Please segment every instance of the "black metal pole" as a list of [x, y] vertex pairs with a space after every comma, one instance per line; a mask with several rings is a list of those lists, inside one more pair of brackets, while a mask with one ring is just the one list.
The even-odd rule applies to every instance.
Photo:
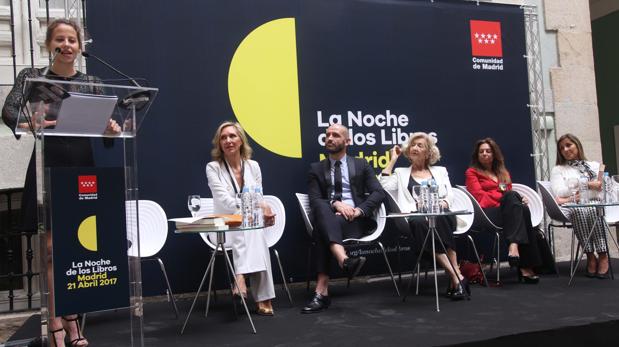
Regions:
[[30, 0], [27, 1], [28, 7], [28, 17], [29, 35], [30, 49], [31, 67], [34, 68], [34, 54], [33, 39], [32, 22], [32, 18], [31, 5]]
[[82, 27], [85, 34], [87, 31], [87, 23], [86, 0], [82, 0]]
[[[46, 6], [46, 24], [49, 25], [50, 21], [49, 4], [49, 0], [45, 0]], [[48, 65], [51, 65], [52, 60], [52, 56], [51, 53], [48, 57], [49, 63]]]

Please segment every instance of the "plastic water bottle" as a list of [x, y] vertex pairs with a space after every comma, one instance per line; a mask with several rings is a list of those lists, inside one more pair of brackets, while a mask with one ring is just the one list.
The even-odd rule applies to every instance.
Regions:
[[253, 201], [252, 202], [253, 204], [254, 226], [259, 227], [259, 226], [263, 226], [263, 209], [262, 211], [263, 199], [262, 188], [258, 186], [254, 189]]
[[242, 227], [251, 227], [253, 218], [252, 199], [251, 193], [249, 187], [243, 187], [242, 192], [241, 202], [242, 218]]
[[589, 194], [588, 183], [589, 179], [587, 176], [583, 175], [579, 177], [579, 189], [580, 201], [578, 201], [582, 204], [585, 204], [589, 202]]
[[604, 172], [603, 180], [602, 182], [603, 202], [606, 203], [613, 203], [613, 184], [608, 172]]
[[421, 183], [420, 192], [420, 207], [419, 212], [423, 213], [427, 213], [429, 210], [429, 198], [430, 200], [429, 188], [428, 184], [425, 181]]
[[428, 212], [435, 214], [440, 212], [439, 206], [440, 206], [439, 202], [439, 198], [438, 185], [437, 185], [435, 180], [430, 178], [429, 183], [429, 210]]

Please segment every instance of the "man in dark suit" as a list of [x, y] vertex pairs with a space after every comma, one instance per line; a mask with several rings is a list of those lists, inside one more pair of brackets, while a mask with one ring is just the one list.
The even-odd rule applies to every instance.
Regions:
[[328, 158], [316, 163], [312, 163], [310, 168], [308, 194], [313, 215], [314, 235], [316, 245], [317, 273], [317, 283], [314, 298], [302, 309], [302, 313], [313, 313], [322, 311], [330, 306], [330, 299], [328, 295], [329, 267], [331, 256], [335, 257], [339, 265], [349, 278], [356, 276], [365, 262], [365, 257], [349, 258], [342, 244], [342, 239], [362, 237], [376, 228], [376, 223], [371, 217], [373, 213], [381, 204], [385, 196], [382, 187], [376, 178], [374, 171], [365, 159], [349, 157], [346, 153], [350, 140], [347, 128], [339, 124], [333, 124], [326, 130], [325, 147], [328, 153]]

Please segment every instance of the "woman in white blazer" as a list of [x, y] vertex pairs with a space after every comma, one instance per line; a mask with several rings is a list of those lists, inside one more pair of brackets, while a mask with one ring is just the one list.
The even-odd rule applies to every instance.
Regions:
[[[243, 187], [262, 187], [261, 171], [257, 162], [250, 159], [252, 150], [248, 143], [246, 135], [240, 124], [233, 122], [224, 122], [218, 128], [213, 139], [212, 161], [206, 165], [206, 172], [209, 186], [212, 193], [215, 213], [232, 214], [237, 213], [237, 204], [235, 196], [242, 191]], [[257, 305], [257, 314], [273, 316], [273, 310], [271, 302], [275, 295], [269, 251], [262, 229], [247, 231], [232, 232], [228, 234], [229, 241], [231, 245], [235, 269], [240, 292], [234, 294], [246, 297], [247, 291], [245, 276], [250, 277], [252, 288], [252, 295]], [[264, 222], [266, 226], [273, 225], [275, 216], [266, 203], [263, 207], [264, 215]]]
[[[436, 139], [423, 132], [417, 132], [412, 134], [402, 150], [397, 144], [391, 151], [391, 160], [381, 174], [380, 181], [384, 189], [396, 197], [398, 204], [403, 212], [410, 212], [417, 211], [417, 205], [411, 193], [412, 187], [416, 185], [426, 184], [428, 180], [434, 179], [439, 188], [440, 203], [444, 209], [448, 209], [453, 201], [452, 188], [446, 168], [441, 166], [433, 166], [440, 158], [440, 152], [435, 144]], [[452, 216], [437, 217], [436, 224], [437, 230], [447, 250], [446, 255], [438, 242], [435, 248], [437, 260], [449, 275], [451, 283], [447, 290], [447, 296], [454, 300], [460, 300], [466, 296], [465, 291], [470, 294], [470, 288], [467, 281], [460, 272], [457, 262], [457, 256], [453, 232], [456, 228], [456, 218]], [[411, 236], [415, 245], [419, 247], [419, 251], [429, 251], [420, 249], [428, 231], [428, 222], [426, 218], [414, 218], [409, 220]], [[411, 163], [409, 167], [393, 169], [397, 160], [402, 153], [408, 158]]]
[[[602, 186], [601, 182], [598, 178], [599, 163], [592, 161], [587, 161], [581, 143], [577, 137], [571, 134], [565, 134], [557, 140], [557, 158], [556, 165], [551, 172], [551, 187], [557, 203], [561, 205], [569, 202], [573, 199], [567, 182], [571, 179], [577, 179], [582, 176], [588, 177], [589, 198], [596, 198]], [[570, 217], [574, 231], [587, 256], [587, 277], [605, 279], [609, 279], [609, 259], [605, 231], [606, 223], [603, 217], [598, 215], [594, 207], [583, 207], [581, 208], [562, 208], [563, 212]], [[591, 237], [587, 243], [588, 235], [592, 231]], [[592, 230], [594, 222], [596, 227]], [[594, 256], [597, 251], [598, 257]]]

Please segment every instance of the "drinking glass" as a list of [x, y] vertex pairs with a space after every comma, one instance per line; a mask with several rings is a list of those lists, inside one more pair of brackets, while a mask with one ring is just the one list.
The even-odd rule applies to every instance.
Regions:
[[188, 208], [193, 216], [200, 210], [201, 204], [201, 199], [199, 195], [189, 195], [188, 198], [187, 202]]
[[412, 196], [416, 203], [417, 209], [419, 212], [421, 209], [421, 202], [422, 204], [421, 197], [421, 186], [419, 185], [414, 185], [412, 188]]
[[439, 210], [441, 213], [445, 211], [444, 210], [443, 205], [439, 201], [446, 200], [448, 191], [448, 188], [446, 184], [439, 184], [438, 187], [439, 206]]
[[577, 193], [579, 189], [579, 178], [575, 177], [571, 177], [567, 179], [567, 185], [569, 189], [571, 194], [571, 198], [573, 203], [577, 203], [576, 196]]
[[619, 202], [619, 175], [613, 175], [612, 177], [613, 185], [613, 189], [612, 191], [614, 195], [614, 200], [615, 202]]

